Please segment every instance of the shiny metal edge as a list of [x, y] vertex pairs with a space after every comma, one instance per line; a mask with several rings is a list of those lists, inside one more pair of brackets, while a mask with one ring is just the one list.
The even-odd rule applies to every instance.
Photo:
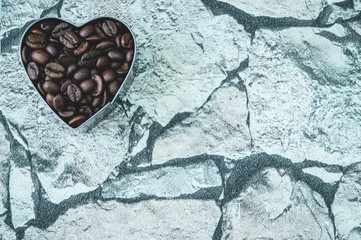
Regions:
[[21, 53], [22, 49], [21, 47], [24, 41], [24, 37], [31, 27], [41, 21], [48, 19], [52, 19], [60, 21], [65, 21], [69, 23], [78, 28], [86, 24], [86, 23], [79, 25], [79, 26], [70, 21], [55, 17], [49, 17], [41, 18], [33, 22], [27, 27], [23, 33], [20, 41], [19, 52], [19, 60], [25, 71], [26, 75], [31, 82], [32, 86], [39, 96], [56, 116], [56, 119], [69, 128], [75, 130], [86, 132], [94, 127], [112, 111], [115, 107], [117, 98], [122, 99], [125, 95], [133, 81], [134, 77], [133, 67], [136, 57], [137, 48], [135, 35], [131, 29], [128, 24], [121, 20], [117, 19], [113, 17], [105, 16], [89, 19], [87, 23], [100, 19], [109, 18], [120, 22], [127, 27], [133, 38], [134, 44], [134, 49], [133, 60], [129, 70], [117, 92], [114, 97], [112, 101], [107, 103], [107, 104], [91, 117], [83, 123], [77, 127], [73, 128], [60, 118], [56, 112], [51, 108], [36, 88], [32, 81], [29, 77], [26, 72], [26, 68], [23, 63]]

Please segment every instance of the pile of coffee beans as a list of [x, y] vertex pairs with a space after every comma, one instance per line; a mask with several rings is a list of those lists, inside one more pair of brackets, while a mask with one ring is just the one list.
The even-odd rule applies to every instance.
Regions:
[[55, 19], [46, 19], [35, 24], [28, 30], [24, 37], [21, 48], [22, 61], [31, 80], [41, 95], [55, 112], [71, 127], [76, 128], [102, 108], [114, 97], [127, 74], [133, 61], [134, 49], [134, 40], [127, 27], [120, 22], [110, 18], [100, 18], [78, 28], [68, 23]]

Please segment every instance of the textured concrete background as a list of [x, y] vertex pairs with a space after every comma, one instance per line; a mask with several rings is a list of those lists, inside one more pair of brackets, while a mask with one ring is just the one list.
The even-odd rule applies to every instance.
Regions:
[[[1, 11], [0, 151], [0, 239], [206, 239], [361, 239], [361, 1], [323, 0], [223, 0], [182, 0], [128, 1], [4, 0]], [[37, 95], [19, 61], [19, 41], [26, 27], [39, 18], [55, 16], [80, 25], [90, 19], [106, 15], [123, 20], [131, 26], [136, 36], [139, 49], [134, 69], [135, 79], [125, 98], [118, 102], [118, 107], [96, 127], [87, 133], [78, 133], [59, 125], [58, 119]]]

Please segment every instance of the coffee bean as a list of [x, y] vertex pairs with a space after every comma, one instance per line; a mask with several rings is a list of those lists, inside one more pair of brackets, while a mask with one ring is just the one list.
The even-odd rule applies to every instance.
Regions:
[[120, 86], [120, 83], [118, 81], [115, 81], [111, 82], [108, 86], [108, 90], [111, 96], [113, 97], [117, 92]]
[[91, 71], [90, 78], [93, 78], [94, 75], [98, 75], [101, 73], [96, 69], [92, 69]]
[[110, 82], [114, 80], [115, 80], [116, 74], [114, 70], [110, 68], [106, 70], [102, 73], [102, 76], [105, 82]]
[[46, 94], [47, 93], [43, 90], [42, 85], [40, 82], [38, 82], [37, 87], [38, 90], [42, 96], [45, 96]]
[[81, 68], [75, 72], [73, 76], [74, 80], [78, 81], [82, 81], [89, 78], [90, 76], [90, 70], [87, 68]]
[[37, 29], [33, 29], [32, 28], [31, 33], [36, 34], [38, 34], [44, 37], [45, 38], [47, 38], [47, 34], [42, 31], [43, 30]]
[[122, 62], [111, 62], [110, 67], [114, 69], [117, 69], [121, 67], [122, 66]]
[[60, 92], [60, 85], [56, 82], [52, 80], [48, 80], [50, 81], [45, 81], [42, 86], [45, 92], [50, 93], [56, 93]]
[[73, 117], [75, 113], [75, 107], [73, 106], [67, 106], [66, 108], [61, 111], [58, 112], [58, 114], [63, 118], [67, 118], [65, 119]]
[[45, 74], [50, 77], [53, 78], [62, 78], [64, 76], [65, 72], [65, 68], [60, 64], [59, 63], [51, 62], [52, 63], [48, 63], [45, 68]]
[[108, 20], [106, 21], [102, 24], [103, 33], [104, 32], [107, 36], [111, 37], [116, 35], [117, 33], [117, 27], [113, 21], [109, 20]]
[[46, 75], [45, 74], [45, 79], [44, 80], [46, 81], [53, 80], [55, 80], [50, 77]]
[[80, 89], [77, 85], [73, 84], [70, 84], [67, 89], [67, 94], [69, 98], [72, 102], [78, 102], [80, 101], [82, 97], [82, 93]]
[[91, 103], [92, 107], [95, 108], [99, 106], [101, 101], [101, 97], [97, 97], [93, 98], [93, 99]]
[[88, 50], [90, 46], [88, 42], [84, 41], [86, 42], [83, 42], [73, 51], [75, 55], [80, 55], [87, 51]]
[[92, 79], [88, 79], [86, 80], [85, 80], [80, 83], [80, 87], [84, 93], [89, 93], [93, 92], [93, 89], [94, 91], [96, 85], [95, 81], [91, 80]]
[[45, 51], [41, 49], [36, 49], [38, 50], [34, 50], [31, 55], [32, 60], [37, 63], [41, 65], [44, 65], [48, 62], [49, 58], [49, 54]]
[[121, 37], [123, 36], [117, 36], [115, 39], [115, 41], [117, 48], [122, 48], [121, 41]]
[[86, 38], [90, 36], [94, 31], [95, 30], [93, 25], [88, 25], [84, 26], [80, 31], [79, 34], [82, 38]]
[[76, 70], [78, 66], [79, 65], [72, 63], [74, 64], [71, 64], [67, 67], [66, 74], [67, 77], [71, 77], [74, 73]]
[[95, 97], [99, 96], [103, 91], [104, 86], [103, 85], [103, 81], [102, 77], [98, 75], [94, 75], [92, 78], [93, 81], [95, 81], [96, 85], [94, 90], [92, 94]]
[[133, 50], [129, 50], [126, 54], [125, 61], [131, 63], [133, 59], [133, 58], [134, 51]]
[[103, 56], [99, 58], [96, 63], [96, 68], [101, 69], [102, 69], [109, 65], [110, 61], [110, 60], [107, 56]]
[[41, 29], [46, 32], [51, 31], [53, 28], [55, 24], [52, 22], [42, 22], [40, 25]]
[[96, 25], [95, 23], [95, 31], [99, 36], [103, 38], [107, 38], [106, 33], [105, 35], [104, 31], [102, 27], [102, 24], [101, 23], [97, 23]]
[[58, 58], [59, 63], [65, 66], [67, 66], [75, 62], [75, 58], [72, 54], [66, 53], [62, 53], [64, 54], [60, 54], [60, 56]]
[[70, 81], [69, 79], [65, 81], [61, 86], [60, 91], [62, 92], [66, 92], [69, 85], [72, 83], [71, 80]]
[[117, 49], [111, 49], [113, 50], [109, 50], [108, 53], [108, 57], [113, 60], [116, 61], [122, 61], [124, 58], [124, 54], [121, 50]]
[[82, 66], [91, 67], [95, 65], [98, 59], [101, 55], [101, 51], [95, 50], [91, 51], [89, 51], [83, 54], [81, 58], [80, 62]]
[[78, 45], [80, 40], [78, 36], [73, 31], [69, 30], [65, 30], [59, 37], [60, 42], [64, 44], [67, 48], [73, 49], [74, 48]]
[[130, 33], [126, 33], [122, 36], [121, 41], [121, 46], [124, 48], [133, 48], [134, 46], [134, 42], [132, 37]]
[[105, 51], [109, 50], [115, 47], [115, 43], [112, 41], [104, 41], [100, 42], [99, 44], [97, 44], [95, 48], [96, 50]]
[[129, 69], [129, 64], [130, 63], [126, 62], [122, 64], [122, 67], [116, 70], [116, 73], [120, 75], [126, 75], [128, 73]]
[[93, 35], [92, 35], [86, 38], [87, 41], [94, 42], [102, 41], [103, 39], [103, 38], [96, 34], [95, 34]]
[[47, 44], [45, 48], [45, 49], [50, 55], [54, 57], [58, 57], [58, 56], [60, 52], [56, 45], [57, 44], [55, 44], [51, 42]]
[[26, 44], [30, 47], [36, 49], [40, 49], [45, 47], [47, 43], [46, 39], [43, 35], [37, 34], [31, 34], [27, 37], [26, 42]]
[[21, 54], [24, 65], [27, 65], [29, 62], [29, 48], [28, 46], [24, 46], [22, 49]]
[[91, 108], [87, 106], [81, 106], [79, 110], [79, 113], [87, 117], [88, 118], [90, 118], [93, 114]]
[[72, 127], [75, 128], [79, 126], [84, 122], [85, 122], [87, 118], [85, 117], [87, 116], [82, 115], [78, 115], [74, 117], [67, 123]]
[[66, 104], [65, 101], [64, 97], [60, 94], [57, 94], [53, 99], [53, 107], [57, 110], [59, 111], [64, 109]]
[[33, 81], [38, 79], [39, 75], [39, 69], [36, 63], [34, 62], [30, 62], [27, 67], [27, 72], [31, 80], [33, 80]]
[[103, 107], [108, 103], [110, 99], [110, 95], [107, 89], [105, 90], [104, 90], [102, 98], [101, 107]]
[[47, 102], [49, 106], [53, 107], [53, 100], [55, 96], [54, 94], [50, 93], [49, 92], [46, 96], [46, 102]]
[[70, 30], [71, 28], [71, 26], [67, 23], [63, 23], [65, 22], [61, 23], [55, 26], [52, 31], [52, 36], [57, 38], [66, 30]]

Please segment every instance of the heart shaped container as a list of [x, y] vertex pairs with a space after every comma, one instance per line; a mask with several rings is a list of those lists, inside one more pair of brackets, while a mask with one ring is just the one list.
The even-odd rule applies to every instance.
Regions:
[[[135, 61], [137, 50], [136, 44], [136, 40], [134, 34], [129, 26], [124, 22], [120, 20], [110, 17], [106, 16], [92, 19], [82, 25], [78, 26], [71, 22], [58, 18], [53, 17], [47, 18], [42, 18], [38, 20], [33, 22], [24, 32], [21, 38], [19, 53], [19, 58], [21, 63], [26, 73], [26, 67], [22, 61], [21, 52], [26, 40], [25, 37], [34, 25], [45, 20], [52, 21], [63, 21], [68, 23], [76, 27], [76, 28], [80, 28], [85, 25], [99, 20], [107, 20], [107, 19], [120, 22], [127, 28], [132, 36], [134, 44], [134, 51], [133, 60], [130, 67], [128, 72], [113, 99], [87, 120], [77, 127], [73, 128], [63, 121], [57, 114], [48, 104], [44, 98], [41, 95], [32, 82], [33, 89], [39, 94], [39, 96], [56, 116], [58, 122], [62, 122], [59, 124], [65, 124], [69, 128], [74, 130], [85, 131], [89, 130], [95, 126], [104, 118], [115, 108], [117, 99], [122, 99], [125, 95], [127, 91], [132, 83], [134, 78], [133, 70], [133, 66]], [[32, 80], [29, 78], [30, 82]]]

